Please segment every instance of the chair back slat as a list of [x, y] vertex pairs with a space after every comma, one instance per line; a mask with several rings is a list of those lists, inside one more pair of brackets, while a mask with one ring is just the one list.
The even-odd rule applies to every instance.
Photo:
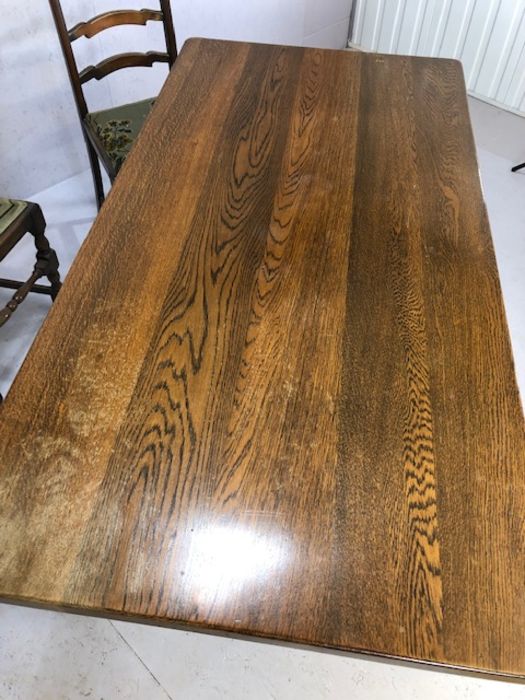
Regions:
[[[178, 55], [170, 4], [170, 0], [159, 0], [160, 10], [143, 9], [139, 10], [121, 10], [109, 11], [77, 24], [68, 31], [61, 5], [60, 0], [48, 0], [52, 12], [66, 64], [77, 107], [81, 120], [89, 113], [82, 86], [91, 79], [99, 80], [111, 73], [122, 68], [140, 66], [151, 66], [157, 62], [169, 63], [170, 69]], [[126, 53], [107, 58], [95, 66], [91, 65], [79, 72], [71, 43], [82, 36], [89, 38], [110, 27], [127, 24], [145, 24], [149, 21], [162, 21], [163, 25], [167, 52], [152, 51], [145, 53]]]
[[121, 10], [109, 11], [98, 15], [86, 21], [80, 22], [68, 31], [68, 36], [70, 41], [74, 41], [81, 37], [91, 38], [100, 32], [115, 26], [126, 25], [146, 25], [148, 21], [163, 21], [163, 13], [159, 10], [144, 9], [140, 10]]
[[93, 79], [99, 80], [113, 72], [124, 68], [141, 66], [150, 67], [157, 62], [169, 63], [169, 55], [165, 52], [159, 52], [152, 51], [144, 53], [124, 53], [116, 55], [106, 59], [95, 65], [88, 66], [80, 72], [79, 76], [81, 85]]

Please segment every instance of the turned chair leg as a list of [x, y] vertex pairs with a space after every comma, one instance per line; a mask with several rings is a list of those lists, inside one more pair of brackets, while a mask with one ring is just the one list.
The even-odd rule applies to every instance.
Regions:
[[3, 326], [24, 300], [34, 285], [41, 277], [45, 276], [49, 279], [51, 286], [49, 292], [53, 301], [54, 301], [61, 287], [60, 277], [58, 271], [58, 259], [55, 251], [50, 248], [46, 238], [43, 235], [39, 240], [40, 245], [47, 243], [47, 249], [37, 249], [37, 260], [32, 275], [25, 283], [20, 286], [6, 306], [0, 312], [0, 327]]
[[61, 287], [61, 282], [58, 270], [59, 266], [58, 258], [55, 251], [51, 248], [48, 240], [45, 235], [45, 221], [43, 216], [40, 211], [40, 216], [36, 217], [32, 232], [30, 231], [34, 238], [35, 246], [37, 250], [37, 262], [36, 262], [33, 275], [38, 274], [39, 277], [46, 276], [50, 282], [51, 288], [51, 298], [54, 301]]
[[58, 270], [59, 264], [56, 252], [51, 248], [48, 240], [45, 235], [45, 221], [40, 208], [36, 208], [29, 233], [33, 234], [36, 250], [36, 262], [31, 277], [17, 289], [12, 298], [0, 312], [0, 326], [4, 325], [32, 289], [37, 280], [44, 276], [48, 278], [50, 285], [49, 291], [43, 290], [51, 295], [52, 300], [54, 301], [61, 287], [60, 276]]

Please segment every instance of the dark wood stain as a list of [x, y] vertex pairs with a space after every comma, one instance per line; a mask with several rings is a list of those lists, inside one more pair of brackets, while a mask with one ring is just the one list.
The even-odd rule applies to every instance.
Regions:
[[100, 80], [112, 73], [123, 68], [134, 67], [151, 67], [154, 63], [159, 62], [170, 63], [169, 55], [165, 52], [150, 51], [145, 53], [124, 53], [116, 55], [106, 59], [95, 65], [91, 65], [83, 69], [79, 74], [80, 83], [83, 84], [93, 79]]
[[169, 625], [221, 631], [386, 655], [525, 677], [525, 554], [523, 544], [525, 435], [496, 266], [478, 174], [460, 64], [453, 61], [193, 40], [187, 43], [0, 412], [0, 597], [6, 600]]
[[82, 21], [78, 23], [68, 31], [68, 37], [71, 42], [81, 37], [91, 38], [102, 31], [112, 27], [124, 24], [146, 25], [148, 21], [163, 21], [163, 11], [143, 9], [141, 10], [117, 10], [105, 12], [98, 15], [87, 21]]

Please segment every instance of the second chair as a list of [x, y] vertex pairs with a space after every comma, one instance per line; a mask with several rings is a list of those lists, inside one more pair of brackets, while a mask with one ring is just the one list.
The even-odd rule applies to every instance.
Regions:
[[[68, 29], [59, 0], [49, 0], [65, 60], [86, 144], [93, 178], [98, 209], [102, 205], [104, 194], [100, 165], [101, 161], [112, 183], [130, 150], [153, 103], [153, 98], [96, 112], [89, 112], [83, 90], [83, 85], [93, 79], [99, 80], [112, 73], [123, 68], [138, 66], [151, 66], [156, 62], [166, 62], [171, 69], [177, 55], [177, 50], [170, 4], [169, 0], [160, 0], [160, 10], [118, 10], [106, 12]], [[150, 51], [146, 53], [122, 53], [106, 59], [79, 72], [72, 48], [72, 42], [82, 37], [90, 38], [111, 27], [122, 25], [145, 25], [149, 21], [163, 21], [167, 52]]]

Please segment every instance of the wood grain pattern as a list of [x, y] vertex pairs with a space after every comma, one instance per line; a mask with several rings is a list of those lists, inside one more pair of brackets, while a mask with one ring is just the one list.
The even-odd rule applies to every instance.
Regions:
[[[188, 41], [0, 412], [0, 597], [6, 600], [162, 624], [245, 634], [525, 677], [525, 435], [492, 244], [481, 193], [460, 65], [454, 61], [195, 40]], [[42, 392], [32, 390], [37, 374]]]
[[68, 31], [69, 40], [73, 41], [81, 37], [91, 38], [101, 32], [109, 28], [122, 25], [146, 25], [148, 21], [162, 21], [163, 17], [161, 10], [142, 9], [140, 10], [115, 10], [102, 13], [86, 21], [79, 22]]
[[170, 63], [170, 58], [167, 52], [149, 51], [144, 53], [136, 52], [122, 53], [105, 59], [95, 65], [86, 66], [79, 74], [80, 83], [83, 84], [93, 79], [100, 80], [112, 73], [123, 68], [136, 67], [150, 67], [156, 62]]

